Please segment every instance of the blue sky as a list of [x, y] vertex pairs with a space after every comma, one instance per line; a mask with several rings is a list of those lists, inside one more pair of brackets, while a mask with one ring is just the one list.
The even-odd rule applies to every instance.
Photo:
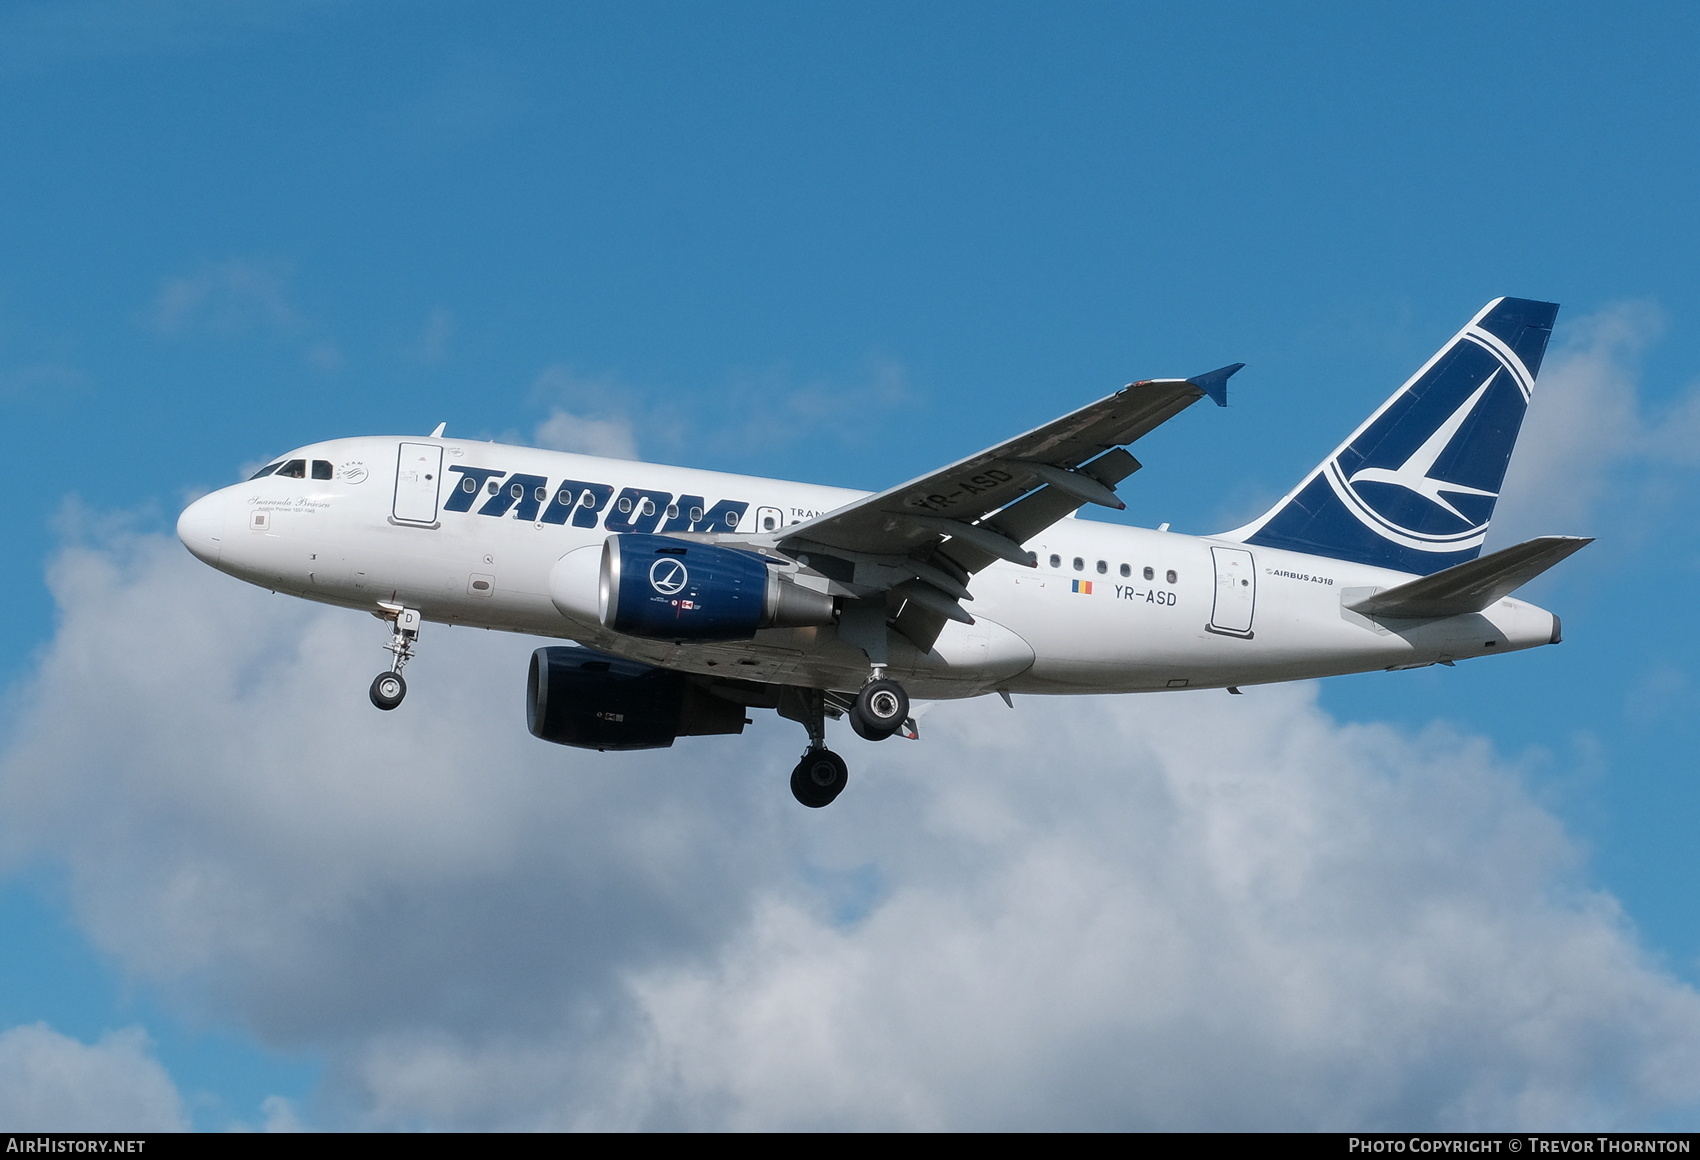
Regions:
[[[418, 854], [373, 867], [351, 853], [325, 897], [372, 908], [371, 927], [417, 949], [418, 978], [390, 997], [264, 968], [270, 939], [308, 937], [229, 925], [245, 908], [316, 896], [292, 858], [345, 847], [287, 810], [223, 813], [221, 786], [248, 784], [239, 743], [196, 757], [190, 739], [257, 720], [247, 691], [231, 701], [213, 679], [274, 664], [317, 729], [273, 739], [267, 793], [331, 793], [298, 770], [332, 736], [355, 753], [380, 729], [360, 709], [381, 640], [351, 614], [280, 608], [193, 564], [167, 536], [186, 498], [236, 479], [246, 465], [320, 438], [427, 430], [526, 440], [569, 431], [648, 458], [849, 486], [882, 487], [1065, 412], [1137, 377], [1193, 373], [1239, 360], [1231, 408], [1193, 410], [1139, 448], [1146, 469], [1124, 487], [1128, 520], [1205, 533], [1236, 525], [1286, 489], [1486, 300], [1505, 293], [1563, 303], [1495, 537], [1581, 532], [1601, 538], [1531, 594], [1561, 613], [1563, 647], [1452, 668], [1321, 682], [1243, 710], [1265, 740], [1310, 721], [1319, 754], [1359, 754], [1351, 782], [1365, 830], [1402, 849], [1404, 816], [1437, 827], [1427, 861], [1413, 853], [1412, 882], [1478, 842], [1498, 867], [1543, 866], [1522, 902], [1482, 919], [1503, 936], [1513, 914], [1550, 905], [1553, 928], [1596, 919], [1646, 992], [1689, 1013], [1699, 978], [1694, 629], [1699, 477], [1696, 15], [1686, 6], [13, 3], [0, 9], [0, 405], [9, 432], [1, 567], [0, 1069], [59, 1051], [200, 1128], [286, 1124], [811, 1126], [785, 1119], [763, 1074], [673, 1102], [586, 1092], [609, 1061], [645, 1075], [631, 1028], [726, 1028], [749, 947], [790, 947], [784, 900], [819, 895], [900, 963], [912, 890], [972, 909], [979, 886], [893, 852], [872, 775], [843, 832], [770, 813], [741, 770], [789, 764], [794, 738], [778, 727], [688, 755], [737, 786], [720, 797], [692, 786], [680, 843], [728, 873], [713, 898], [649, 893], [641, 869], [557, 858], [502, 829], [564, 793], [601, 811], [662, 809], [577, 757], [535, 754], [473, 722], [440, 743], [467, 753], [513, 753], [493, 827], [515, 840], [506, 861], [451, 827], [464, 878]], [[1087, 1104], [1003, 1121], [956, 1085], [974, 1069], [897, 1043], [846, 1042], [836, 1058], [910, 1068], [905, 1091], [928, 1093], [909, 1120], [846, 1105], [820, 1124], [1193, 1124]], [[1663, 1084], [1700, 1033], [1582, 1052], [1580, 1124], [1678, 1122], [1693, 1127], [1700, 1091]], [[1182, 1106], [1248, 1126], [1329, 1126], [1278, 1074], [1312, 1039], [1267, 1028], [1266, 1100], [1226, 1104], [1201, 1056]], [[1542, 1078], [1519, 1103], [1443, 1097], [1409, 1074], [1353, 1106], [1365, 1126], [1472, 1123], [1458, 1108], [1487, 1107], [1475, 1123], [1540, 1122]], [[1129, 739], [1162, 733], [1162, 707], [1023, 705], [1020, 728]], [[614, 950], [589, 965], [555, 944], [511, 944], [468, 916], [537, 925], [560, 898]], [[1006, 1080], [1060, 1084], [1103, 1045], [1017, 1039]], [[396, 851], [443, 820], [387, 830], [411, 795], [349, 765]], [[524, 670], [523, 640], [448, 643], [440, 651], [493, 676]], [[366, 929], [352, 919], [312, 929], [314, 963], [344, 962]], [[474, 1098], [508, 1067], [559, 1077], [518, 1103]], [[1171, 779], [1211, 765], [1176, 738], [1132, 762]], [[1498, 802], [1474, 830], [1452, 770], [1479, 768]], [[734, 854], [702, 835], [759, 810], [757, 853]], [[1401, 816], [1380, 792], [1426, 785], [1455, 809]], [[1578, 1009], [1615, 1010], [1598, 981], [1551, 984]], [[599, 882], [634, 902], [628, 928], [585, 901]], [[431, 937], [499, 942], [505, 963], [461, 958]], [[1127, 862], [1155, 907], [1188, 888]], [[200, 912], [184, 882], [230, 883], [234, 899]], [[945, 761], [951, 718], [928, 755], [878, 758], [903, 771]], [[1037, 995], [1013, 966], [986, 994]], [[159, 701], [149, 663], [186, 683]], [[1464, 913], [1485, 905], [1465, 887], [1445, 887]], [[785, 1037], [743, 1032], [756, 1057]]]

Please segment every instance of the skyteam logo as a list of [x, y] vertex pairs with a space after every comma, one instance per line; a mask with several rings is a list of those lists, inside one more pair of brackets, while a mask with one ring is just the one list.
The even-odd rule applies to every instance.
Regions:
[[1383, 407], [1346, 446], [1325, 464], [1322, 475], [1347, 511], [1366, 528], [1394, 544], [1421, 551], [1453, 553], [1482, 546], [1516, 434], [1532, 394], [1533, 375], [1513, 351], [1492, 334], [1473, 324]]

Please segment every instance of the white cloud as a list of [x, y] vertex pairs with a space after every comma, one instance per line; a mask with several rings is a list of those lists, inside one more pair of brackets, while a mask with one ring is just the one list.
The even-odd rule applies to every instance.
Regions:
[[262, 1131], [270, 1133], [294, 1133], [306, 1130], [294, 1103], [286, 1098], [273, 1095], [262, 1101], [261, 1110], [264, 1117], [261, 1127]]
[[12, 1132], [85, 1131], [182, 1131], [188, 1128], [181, 1097], [165, 1069], [149, 1055], [147, 1037], [138, 1027], [110, 1033], [91, 1046], [59, 1033], [42, 1022], [0, 1031], [0, 1125]]
[[0, 770], [0, 859], [65, 866], [80, 922], [134, 976], [280, 1047], [326, 1054], [325, 1116], [356, 1127], [1608, 1127], [1700, 1105], [1700, 997], [1651, 964], [1612, 898], [1588, 889], [1577, 849], [1487, 743], [1436, 727], [1420, 735], [1330, 720], [1307, 686], [1218, 694], [943, 705], [927, 716], [924, 742], [860, 743], [834, 725], [852, 785], [830, 810], [802, 810], [784, 788], [802, 733], [765, 713], [745, 738], [684, 739], [671, 751], [602, 755], [549, 747], [524, 733], [522, 705], [527, 638], [428, 626], [405, 706], [385, 715], [366, 704], [365, 682], [383, 663], [381, 626], [366, 617], [269, 596], [197, 565], [174, 542], [138, 537], [67, 549], [51, 572], [62, 622], [16, 707]]
[[531, 397], [552, 406], [551, 416], [538, 430], [537, 441], [557, 449], [632, 458], [637, 456], [634, 432], [643, 432], [646, 454], [669, 456], [733, 450], [746, 455], [753, 449], [784, 447], [822, 438], [848, 444], [875, 437], [882, 427], [873, 420], [894, 414], [913, 399], [902, 364], [890, 359], [871, 357], [854, 377], [800, 379], [783, 369], [733, 373], [713, 389], [685, 392], [660, 403], [643, 390], [607, 376], [584, 375], [559, 362], [545, 367], [534, 379]]
[[550, 415], [534, 430], [533, 441], [536, 445], [561, 451], [635, 460], [639, 455], [631, 413], [641, 402], [634, 391], [609, 377], [587, 377], [562, 364], [551, 364], [538, 373], [532, 385], [532, 397], [550, 402]]
[[79, 391], [88, 385], [88, 376], [76, 367], [61, 361], [41, 361], [18, 366], [0, 368], [0, 400], [11, 402], [32, 402], [58, 399], [68, 392]]
[[452, 312], [442, 307], [435, 307], [428, 314], [419, 334], [407, 351], [407, 356], [414, 361], [428, 365], [437, 365], [446, 361], [449, 354], [449, 345], [458, 327], [457, 321]]
[[233, 336], [256, 330], [293, 331], [303, 325], [303, 318], [288, 297], [288, 270], [274, 264], [237, 259], [204, 264], [193, 273], [167, 279], [157, 292], [150, 315], [151, 324], [162, 333], [173, 337], [197, 331]]
[[314, 325], [293, 302], [289, 287], [290, 271], [284, 264], [244, 259], [234, 259], [204, 264], [191, 273], [164, 280], [146, 316], [150, 327], [168, 338], [210, 337], [228, 340], [258, 336], [300, 345], [303, 359], [312, 369], [326, 373], [340, 369], [344, 360], [339, 347], [333, 340], [315, 333]]
[[37, 71], [83, 60], [164, 52], [187, 52], [245, 42], [254, 35], [282, 26], [299, 13], [326, 6], [326, 0], [250, 0], [237, 6], [220, 0], [56, 0], [9, 6], [0, 22], [0, 69]]
[[633, 460], [639, 458], [635, 437], [630, 420], [623, 417], [597, 418], [578, 415], [556, 408], [536, 429], [533, 440], [536, 445], [557, 450], [592, 455]]
[[1493, 544], [1505, 545], [1542, 534], [1595, 534], [1604, 527], [1622, 532], [1622, 518], [1601, 522], [1604, 515], [1640, 506], [1632, 496], [1647, 481], [1627, 479], [1639, 471], [1692, 468], [1700, 459], [1700, 387], [1689, 386], [1664, 407], [1647, 408], [1640, 395], [1640, 357], [1664, 329], [1664, 313], [1650, 301], [1619, 302], [1558, 327], [1555, 345], [1548, 353], [1496, 508]]

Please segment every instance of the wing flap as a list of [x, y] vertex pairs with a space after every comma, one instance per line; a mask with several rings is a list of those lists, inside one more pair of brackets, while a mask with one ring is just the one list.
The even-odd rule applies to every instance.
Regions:
[[1357, 601], [1345, 607], [1366, 616], [1413, 619], [1445, 617], [1480, 612], [1593, 541], [1587, 537], [1546, 536], [1537, 538], [1457, 565]]
[[[983, 524], [1013, 542], [1024, 543], [1083, 505], [1081, 498], [1052, 486], [1047, 486], [1030, 493], [997, 513]], [[1112, 488], [1141, 468], [1141, 464], [1123, 448], [1116, 448], [1078, 469], [1079, 474], [1090, 477], [1107, 488]], [[982, 570], [996, 558], [964, 540], [953, 539], [940, 550], [964, 570], [972, 574]]]

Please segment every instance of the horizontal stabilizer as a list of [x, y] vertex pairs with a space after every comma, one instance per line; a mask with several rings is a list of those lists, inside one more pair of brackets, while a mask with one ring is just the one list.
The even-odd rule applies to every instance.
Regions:
[[1548, 536], [1540, 537], [1443, 570], [1352, 603], [1347, 609], [1367, 616], [1399, 618], [1437, 618], [1480, 612], [1593, 541], [1587, 537]]

